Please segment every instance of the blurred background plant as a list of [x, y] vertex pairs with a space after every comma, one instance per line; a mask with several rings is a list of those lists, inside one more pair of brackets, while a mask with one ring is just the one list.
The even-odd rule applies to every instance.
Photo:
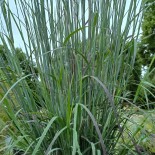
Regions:
[[[142, 107], [144, 109], [154, 109], [155, 105], [155, 86], [154, 88], [155, 82], [155, 43], [154, 45], [155, 39], [155, 0], [147, 0], [145, 3], [145, 8], [143, 13], [142, 28], [142, 35], [141, 35], [139, 44], [138, 48], [137, 63], [135, 63], [135, 68], [136, 74], [134, 74], [136, 78], [133, 78], [140, 83], [139, 80], [140, 76], [142, 80], [141, 83], [140, 85], [139, 83], [139, 89], [137, 90], [137, 94], [139, 94], [139, 97], [134, 100], [136, 101], [137, 99], [137, 105]], [[141, 74], [140, 73], [140, 68], [143, 73]], [[135, 82], [136, 84], [137, 86], [137, 82]], [[141, 77], [142, 75], [143, 74], [143, 77]], [[138, 87], [133, 87], [136, 88]]]

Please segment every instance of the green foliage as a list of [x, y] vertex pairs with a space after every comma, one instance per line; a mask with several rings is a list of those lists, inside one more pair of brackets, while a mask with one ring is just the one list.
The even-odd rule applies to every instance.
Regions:
[[[19, 65], [21, 69], [21, 75], [25, 76], [31, 74], [33, 74], [33, 76], [28, 76], [26, 79], [27, 85], [29, 90], [30, 89], [32, 92], [35, 99], [36, 93], [37, 95], [36, 88], [36, 83], [37, 85], [36, 79], [38, 79], [38, 74], [37, 76], [38, 71], [37, 66], [36, 68], [35, 62], [30, 60], [30, 58], [26, 56], [26, 54], [19, 48], [17, 48], [16, 47], [14, 55], [13, 53], [9, 53], [19, 62]], [[14, 73], [13, 68], [12, 70], [10, 64], [9, 60], [7, 60], [6, 50], [8, 50], [9, 49], [5, 49], [3, 45], [0, 45], [0, 55], [3, 66], [3, 67], [0, 68], [3, 70], [3, 74], [4, 73], [2, 77], [12, 78], [9, 80], [13, 80], [14, 81], [17, 77]], [[36, 99], [36, 104], [39, 106], [41, 106], [41, 104]], [[4, 79], [3, 83], [5, 81]], [[5, 78], [1, 79], [2, 80]]]
[[0, 60], [2, 61], [4, 61], [2, 60], [7, 61], [7, 58], [5, 54], [5, 49], [3, 45], [0, 45]]
[[[150, 155], [148, 154], [153, 154], [155, 153], [154, 140], [155, 126], [154, 115], [154, 111], [149, 111], [142, 112], [142, 111], [138, 113], [134, 110], [134, 114], [128, 117], [129, 111], [125, 114], [124, 113], [124, 117], [127, 117], [128, 120], [125, 128], [124, 131], [123, 136], [124, 134], [124, 142], [120, 139], [119, 143], [118, 144], [119, 149], [126, 143], [128, 147], [133, 146], [134, 148], [132, 141], [135, 141], [136, 145], [137, 143], [137, 148], [142, 151], [141, 154], [145, 154]], [[128, 138], [132, 135], [134, 135], [134, 138]]]
[[[144, 14], [142, 25], [142, 31], [141, 44], [139, 52], [141, 56], [143, 66], [145, 66], [149, 67], [149, 65], [150, 65], [153, 58], [155, 54], [155, 43], [154, 45], [155, 39], [155, 8], [154, 10], [155, 6], [155, 1], [153, 0], [148, 0], [145, 5], [146, 8]], [[154, 68], [155, 64], [155, 60], [150, 69], [150, 71]]]
[[[4, 46], [6, 58], [11, 76], [7, 76], [8, 68], [4, 67], [4, 62], [0, 62], [2, 68], [2, 73], [6, 78], [7, 86], [1, 85], [5, 93], [0, 103], [5, 105], [7, 114], [11, 119], [18, 134], [11, 134], [12, 140], [11, 146], [5, 151], [8, 152], [15, 147], [22, 150], [27, 154], [64, 154], [71, 155], [80, 154], [116, 154], [116, 145], [122, 133], [125, 122], [120, 112], [122, 103], [127, 96], [126, 86], [134, 65], [136, 54], [136, 47], [138, 35], [136, 30], [141, 26], [137, 24], [140, 17], [136, 10], [138, 1], [131, 1], [127, 13], [126, 10], [126, 0], [116, 0], [111, 3], [108, 1], [97, 1], [69, 0], [46, 1], [42, 0], [28, 1], [25, 0], [21, 1], [14, 1], [18, 12], [22, 12], [23, 20], [21, 21], [19, 16], [12, 13], [11, 8], [6, 1], [1, 6], [3, 21], [6, 26], [7, 34], [0, 33], [0, 38]], [[26, 57], [18, 50], [14, 47], [14, 38], [12, 22], [14, 22], [25, 46]], [[132, 46], [126, 49], [126, 44], [129, 38], [129, 29], [133, 26], [132, 34], [136, 37], [131, 39]], [[125, 155], [129, 153], [131, 148], [126, 149], [124, 145], [124, 153], [118, 152], [118, 154]], [[36, 102], [44, 106], [38, 109]], [[28, 41], [24, 36], [26, 31]], [[29, 84], [34, 84], [32, 89]], [[125, 21], [125, 29], [122, 26]], [[86, 19], [87, 14], [88, 9], [88, 19]], [[127, 20], [123, 20], [126, 15]]]
[[[128, 92], [129, 90], [129, 94], [128, 98], [129, 98], [132, 103], [134, 98], [134, 97], [136, 93], [139, 83], [140, 85], [141, 77], [142, 72], [141, 74], [142, 65], [141, 58], [139, 52], [140, 51], [137, 51], [135, 61], [133, 66], [131, 66], [131, 70], [132, 70], [131, 74], [128, 80], [127, 87]], [[126, 44], [126, 49], [125, 47], [126, 53], [130, 47], [132, 50], [134, 45], [132, 39], [130, 42], [129, 40]]]
[[[141, 62], [141, 67], [144, 71], [144, 68], [147, 68], [147, 70], [145, 70], [145, 73], [144, 80], [152, 84], [153, 85], [155, 85], [155, 43], [154, 45], [155, 39], [155, 1], [153, 0], [149, 0], [145, 3], [144, 18], [143, 16], [142, 27], [142, 32], [141, 41], [139, 47], [138, 54], [139, 52], [139, 59]], [[139, 89], [141, 95], [139, 97], [139, 105], [143, 105], [144, 108], [154, 108], [155, 98], [154, 93], [155, 95], [155, 91], [154, 87], [142, 84], [142, 87], [140, 88]], [[146, 98], [147, 95], [147, 100]], [[145, 88], [147, 89], [144, 89]]]
[[[137, 55], [135, 60], [135, 64], [134, 64], [132, 73], [129, 79], [127, 88], [130, 92], [129, 97], [130, 101], [139, 106], [142, 108], [147, 109], [154, 108], [155, 98], [154, 93], [155, 95], [155, 90], [153, 85], [155, 85], [155, 48], [154, 43], [155, 39], [154, 35], [155, 25], [155, 11], [154, 9], [155, 5], [155, 1], [153, 0], [148, 0], [145, 2], [144, 0], [145, 8], [143, 14], [144, 14], [142, 22], [142, 33], [141, 40], [138, 44], [138, 50]], [[145, 84], [147, 83], [145, 82], [149, 83], [151, 84]]]

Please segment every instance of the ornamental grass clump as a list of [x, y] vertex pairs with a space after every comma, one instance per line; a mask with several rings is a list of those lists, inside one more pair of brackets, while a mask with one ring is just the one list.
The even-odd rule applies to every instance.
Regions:
[[[14, 5], [16, 8], [16, 12], [12, 12], [12, 7], [8, 2], [4, 1], [1, 5], [1, 25], [0, 38], [5, 50], [5, 57], [7, 60], [7, 66], [2, 56], [0, 63], [2, 75], [5, 79], [5, 84], [0, 83], [1, 88], [4, 94], [0, 101], [1, 106], [3, 106], [13, 125], [16, 129], [14, 135], [10, 130], [9, 134], [11, 138], [10, 144], [5, 149], [6, 153], [11, 152], [12, 149], [33, 155], [50, 154], [56, 154], [71, 155], [80, 154], [82, 155], [119, 154], [123, 152], [125, 155], [130, 152], [130, 148], [124, 147], [124, 151], [118, 152], [116, 145], [120, 137], [123, 139], [122, 133], [125, 122], [121, 114], [122, 110], [122, 104], [127, 96], [127, 84], [135, 62], [137, 41], [139, 33], [141, 17], [142, 7], [138, 0], [133, 0], [129, 1], [123, 0], [98, 0], [94, 1], [90, 0], [86, 1], [80, 0], [57, 0], [53, 1], [47, 0], [37, 0], [33, 1], [23, 0], [14, 0]], [[25, 60], [20, 60], [16, 53], [16, 35], [14, 32], [15, 26], [20, 36], [20, 40], [24, 47], [22, 50], [27, 54]], [[26, 67], [22, 67], [25, 61], [31, 64]]]

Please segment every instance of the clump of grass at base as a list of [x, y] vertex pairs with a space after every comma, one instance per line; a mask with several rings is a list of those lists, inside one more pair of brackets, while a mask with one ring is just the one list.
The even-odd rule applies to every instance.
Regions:
[[[1, 84], [1, 87], [5, 92], [0, 104], [4, 104], [7, 112], [17, 130], [18, 134], [13, 136], [12, 146], [8, 150], [15, 147], [20, 149], [27, 154], [65, 154], [69, 155], [82, 154], [116, 154], [116, 145], [123, 129], [120, 125], [123, 120], [120, 114], [121, 106], [123, 99], [114, 97], [119, 96], [126, 97], [126, 86], [135, 61], [136, 53], [136, 43], [138, 38], [141, 16], [141, 8], [137, 10], [138, 1], [130, 1], [128, 8], [125, 0], [119, 1], [120, 0], [110, 1], [91, 1], [73, 0], [63, 1], [59, 0], [53, 1], [36, 0], [31, 2], [24, 0], [22, 1], [14, 0], [17, 11], [15, 15], [8, 3], [4, 2], [1, 7], [2, 13], [0, 17], [4, 18], [3, 25], [6, 26], [6, 31], [1, 30], [0, 34], [0, 38], [5, 48], [5, 53], [8, 63], [8, 67], [6, 68], [3, 61], [0, 62], [2, 73], [6, 79], [7, 87]], [[31, 72], [27, 75], [21, 66], [21, 62], [16, 55], [16, 50], [14, 43], [13, 24], [16, 25], [25, 48], [24, 50], [30, 63], [35, 63], [37, 70], [37, 74], [31, 67]], [[35, 88], [35, 91], [29, 86], [27, 78], [32, 77]], [[13, 72], [12, 80], [8, 74], [8, 69]], [[132, 42], [126, 47], [127, 41]], [[128, 150], [123, 153], [128, 154]], [[8, 95], [11, 91], [12, 96]], [[11, 105], [14, 105], [13, 109]]]

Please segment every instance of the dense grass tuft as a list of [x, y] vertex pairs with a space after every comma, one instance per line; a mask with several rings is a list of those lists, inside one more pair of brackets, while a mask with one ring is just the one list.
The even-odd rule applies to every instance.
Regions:
[[[5, 57], [9, 65], [6, 66], [4, 61], [1, 56], [0, 66], [2, 74], [6, 81], [7, 85], [0, 84], [4, 94], [0, 102], [4, 107], [13, 124], [16, 129], [16, 135], [10, 132], [11, 138], [11, 143], [6, 150], [6, 154], [14, 148], [18, 149], [32, 155], [51, 154], [75, 155], [76, 154], [110, 155], [118, 154], [125, 155], [133, 151], [124, 143], [123, 150], [117, 150], [117, 144], [122, 135], [126, 118], [122, 117], [122, 105], [124, 101], [128, 96], [127, 89], [127, 84], [134, 65], [137, 49], [137, 42], [140, 26], [142, 7], [138, 0], [132, 0], [127, 2], [126, 0], [102, 0], [94, 1], [90, 0], [86, 1], [80, 0], [56, 0], [54, 1], [44, 0], [26, 1], [14, 0], [17, 12], [13, 13], [11, 7], [8, 2], [3, 2], [1, 6], [2, 13], [0, 16], [2, 20], [3, 26], [0, 33], [0, 37], [5, 49]], [[13, 30], [14, 30], [13, 24], [17, 28], [24, 46], [24, 52], [27, 54], [25, 60], [30, 62], [29, 71], [27, 74], [26, 68], [21, 66], [21, 60], [17, 57]], [[131, 140], [133, 143], [136, 149], [136, 143]], [[7, 73], [11, 71], [11, 76]]]

